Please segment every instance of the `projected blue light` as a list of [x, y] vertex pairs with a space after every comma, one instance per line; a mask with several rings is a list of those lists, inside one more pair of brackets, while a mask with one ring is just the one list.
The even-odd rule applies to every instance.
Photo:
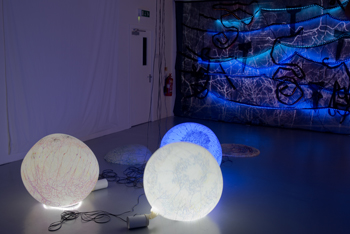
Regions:
[[255, 16], [256, 18], [256, 16], [257, 11], [255, 14], [254, 12], [254, 16], [252, 16], [242, 19], [237, 19], [231, 20], [233, 19], [227, 20], [222, 20], [220, 21], [224, 27], [230, 28], [231, 27], [239, 27], [242, 23], [248, 25], [246, 24], [250, 24], [253, 20]]
[[[350, 132], [350, 111], [350, 73], [349, 69], [350, 63], [350, 20], [346, 19], [343, 9], [337, 4], [329, 8], [325, 8], [317, 4], [299, 7], [285, 8], [276, 8], [276, 6], [284, 6], [282, 2], [264, 3], [263, 8], [254, 8], [253, 3], [259, 6], [259, 2], [242, 3], [233, 1], [227, 4], [222, 4], [216, 9], [210, 3], [198, 6], [188, 5], [185, 22], [193, 26], [188, 26], [183, 32], [183, 63], [179, 64], [181, 80], [181, 96], [178, 100], [181, 104], [177, 110], [187, 117], [202, 118], [232, 122], [250, 123], [277, 126], [291, 126], [295, 124], [301, 128], [319, 129], [323, 131]], [[204, 17], [199, 19], [190, 14], [198, 12]], [[333, 127], [334, 123], [342, 124], [341, 128]], [[349, 1], [344, 1], [341, 6], [346, 6]], [[210, 11], [210, 8], [221, 11]], [[329, 126], [334, 129], [328, 131]]]
[[[317, 109], [307, 108], [299, 109], [291, 107], [292, 108], [273, 108], [249, 105], [228, 101], [220, 98], [213, 93], [209, 93], [207, 98], [211, 100], [219, 112], [218, 114], [224, 115], [227, 118], [234, 118], [237, 122], [241, 121], [245, 123], [249, 122], [253, 124], [268, 124], [268, 121], [273, 121], [273, 117], [280, 116], [279, 123], [285, 127], [304, 128], [305, 125], [310, 126], [314, 126], [315, 129], [326, 131], [339, 132], [339, 125], [331, 126], [333, 125], [324, 125], [335, 120], [334, 119], [340, 120], [342, 119], [346, 121], [343, 125], [349, 125], [349, 120], [344, 118], [349, 115], [349, 111], [338, 110], [326, 107]], [[264, 114], [272, 117], [270, 118], [263, 118]], [[248, 113], [242, 116], [238, 112]], [[285, 118], [286, 112], [288, 117], [290, 118]], [[303, 122], [299, 120], [303, 118]]]
[[[281, 57], [278, 59], [279, 63], [285, 63], [289, 61], [297, 55], [305, 59], [309, 60], [313, 62], [322, 64], [323, 58], [329, 57], [327, 64], [337, 65], [343, 62], [349, 62], [350, 58], [341, 59], [337, 60], [334, 57], [334, 53], [325, 53], [328, 51], [323, 52], [324, 49], [320, 47], [329, 45], [333, 43], [337, 43], [337, 40], [332, 40], [332, 41], [325, 43], [320, 44], [313, 47], [296, 46], [292, 46], [287, 44], [279, 44], [274, 47], [274, 51], [273, 56], [278, 55]], [[263, 69], [267, 69], [277, 67], [271, 60], [270, 55], [272, 48], [255, 55], [244, 57], [234, 57], [213, 59], [203, 60], [199, 57], [197, 59], [199, 63], [204, 64], [222, 64], [223, 67], [228, 68], [236, 64], [241, 64], [236, 66], [242, 66], [243, 59], [245, 60], [247, 69], [248, 68], [260, 70]], [[279, 50], [282, 52], [275, 52]], [[254, 64], [257, 66], [252, 66]], [[283, 54], [283, 57], [280, 56]]]
[[[320, 15], [332, 14], [336, 14], [342, 11], [341, 7], [345, 7], [347, 5], [348, 1], [343, 1], [342, 6], [338, 5], [333, 7], [328, 8], [324, 8], [324, 7], [317, 4], [313, 4], [306, 6], [301, 7], [283, 8], [260, 8], [254, 11], [254, 12], [251, 16], [241, 19], [231, 19], [227, 20], [221, 19], [222, 20], [218, 19], [215, 21], [219, 21], [224, 27], [228, 28], [235, 27], [240, 27], [242, 23], [243, 24], [247, 25], [252, 23], [254, 19], [258, 17], [263, 12], [284, 12], [296, 10], [300, 11], [299, 14], [305, 15], [306, 19], [307, 18], [314, 15], [317, 17]], [[304, 20], [302, 21], [306, 21], [308, 20]], [[230, 16], [230, 14], [227, 15]]]
[[[248, 36], [254, 38], [263, 36], [265, 41], [270, 41], [270, 45], [275, 38], [275, 35], [284, 36], [290, 35], [290, 28], [293, 26], [298, 30], [303, 27], [303, 34], [299, 35], [292, 39], [293, 42], [302, 42], [303, 45], [312, 46], [325, 42], [338, 39], [344, 37], [348, 37], [347, 31], [350, 26], [350, 21], [338, 19], [332, 16], [328, 13], [316, 16], [307, 20], [301, 21], [294, 24], [281, 23], [281, 24], [276, 23], [260, 28], [249, 30], [239, 30], [233, 32], [214, 30], [206, 30], [195, 28], [185, 25], [184, 26], [192, 28], [194, 30], [198, 30], [209, 35], [215, 35], [221, 33], [225, 33], [228, 37], [233, 35], [234, 37], [238, 35], [238, 39], [247, 37]], [[335, 36], [334, 33], [335, 30], [342, 31], [346, 33], [339, 36]], [[216, 20], [216, 24], [219, 25], [221, 20]]]
[[222, 159], [222, 151], [220, 143], [218, 139], [212, 130], [205, 126], [197, 123], [187, 122], [188, 123], [183, 123], [175, 126], [168, 131], [164, 136], [161, 142], [160, 147], [162, 147], [168, 144], [176, 142], [188, 142], [196, 144], [201, 146], [207, 149], [215, 158], [220, 166]]
[[[257, 106], [241, 103], [233, 102], [223, 99], [211, 92], [209, 92], [207, 98], [212, 100], [214, 102], [218, 109], [224, 111], [226, 115], [230, 115], [240, 109], [245, 108], [254, 110], [258, 111], [256, 114], [259, 116], [259, 110], [260, 111], [273, 111], [273, 113], [280, 113], [277, 111], [291, 111], [295, 113], [297, 112], [307, 120], [310, 121], [310, 125], [313, 121], [312, 117], [314, 116], [318, 118], [322, 126], [322, 122], [327, 122], [333, 119], [334, 116], [343, 117], [349, 115], [348, 111], [341, 110], [337, 110], [332, 108], [327, 107], [323, 107], [316, 109], [306, 107], [300, 108], [292, 107], [280, 108]], [[294, 120], [288, 120], [290, 125], [293, 125]], [[322, 119], [319, 117], [322, 116]], [[332, 113], [332, 115], [329, 114]]]
[[[247, 107], [259, 109], [264, 110], [264, 109], [269, 110], [297, 110], [314, 111], [315, 109], [308, 103], [302, 103], [289, 107], [273, 107], [257, 105], [228, 100], [213, 92], [208, 92], [206, 99], [210, 99], [211, 101], [215, 103], [215, 104], [218, 109], [223, 108], [223, 110], [227, 111], [231, 108], [233, 112], [234, 110], [232, 109], [238, 109], [241, 107]], [[327, 110], [333, 108], [324, 107], [320, 107], [316, 110], [327, 109]]]
[[334, 7], [326, 8], [317, 4], [314, 4], [306, 6], [289, 8], [263, 8], [259, 9], [263, 12], [267, 13], [271, 12], [272, 13], [279, 13], [277, 12], [285, 13], [288, 11], [298, 11], [299, 18], [300, 17], [302, 17], [309, 18], [316, 15], [326, 14], [328, 13], [333, 15], [337, 15], [343, 11], [342, 8], [346, 6], [348, 2], [349, 1], [344, 1], [341, 6], [337, 4]]
[[[304, 10], [312, 8], [318, 8], [324, 10], [325, 8], [317, 4], [313, 4], [311, 5], [300, 7], [283, 8], [261, 8], [262, 11], [268, 11], [275, 12], [279, 11], [296, 10]], [[334, 8], [338, 8], [336, 7], [331, 8], [333, 9]], [[339, 7], [341, 6], [337, 6]]]

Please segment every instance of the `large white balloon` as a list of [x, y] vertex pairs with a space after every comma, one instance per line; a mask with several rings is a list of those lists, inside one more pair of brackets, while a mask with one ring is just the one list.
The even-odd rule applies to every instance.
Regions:
[[221, 197], [223, 186], [223, 180], [220, 167], [215, 159], [208, 150], [196, 144], [185, 142], [178, 142], [166, 145], [155, 152], [149, 160], [145, 168], [144, 177], [144, 188], [147, 199], [151, 205], [153, 210], [164, 217], [172, 220], [189, 221], [199, 219], [205, 216], [214, 209]]
[[46, 205], [57, 207], [71, 206], [81, 201], [88, 196], [93, 189], [98, 179], [99, 171], [99, 166], [95, 156], [88, 146], [81, 141], [71, 136], [63, 134], [53, 134], [45, 137], [38, 141], [29, 151], [22, 162], [21, 169], [22, 180], [29, 193], [38, 201]]

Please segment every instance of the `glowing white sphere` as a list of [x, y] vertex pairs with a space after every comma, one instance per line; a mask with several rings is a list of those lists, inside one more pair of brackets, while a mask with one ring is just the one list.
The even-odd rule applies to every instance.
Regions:
[[172, 220], [187, 221], [197, 220], [205, 216], [214, 209], [220, 199], [223, 188], [223, 180], [220, 167], [208, 150], [198, 145], [186, 142], [177, 142], [166, 145], [155, 152], [147, 162], [144, 173], [144, 188], [147, 199], [154, 210], [164, 217]]
[[81, 201], [88, 196], [93, 189], [98, 179], [99, 171], [99, 166], [95, 156], [88, 146], [81, 141], [71, 136], [63, 134], [53, 134], [45, 137], [40, 140], [29, 150], [24, 159], [21, 166], [21, 174], [22, 180], [27, 190], [35, 199], [44, 204], [49, 206], [60, 207], [71, 206]]
[[164, 136], [161, 142], [160, 147], [162, 147], [170, 143], [177, 142], [188, 142], [196, 144], [201, 146], [207, 149], [215, 158], [220, 166], [222, 159], [222, 150], [221, 145], [218, 139], [213, 131], [207, 127], [201, 124], [189, 122], [186, 123], [183, 123], [175, 126], [168, 131]]

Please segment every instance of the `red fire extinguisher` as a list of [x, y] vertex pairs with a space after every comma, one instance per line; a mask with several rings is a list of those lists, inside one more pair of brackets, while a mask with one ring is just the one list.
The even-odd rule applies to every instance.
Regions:
[[171, 73], [166, 77], [165, 81], [164, 90], [164, 95], [167, 96], [172, 96], [173, 83], [173, 79], [171, 75]]

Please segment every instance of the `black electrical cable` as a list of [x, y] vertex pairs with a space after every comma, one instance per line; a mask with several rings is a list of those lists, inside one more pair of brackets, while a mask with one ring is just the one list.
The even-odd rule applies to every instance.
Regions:
[[[165, 25], [165, 0], [156, 0], [156, 15], [155, 36], [156, 40], [155, 45], [154, 57], [153, 70], [155, 69], [155, 65], [156, 57], [158, 57], [157, 65], [158, 71], [158, 90], [157, 97], [158, 95], [157, 106], [157, 112], [156, 114], [158, 122], [158, 144], [159, 146], [162, 138], [161, 131], [161, 124], [160, 120], [162, 117], [162, 105], [164, 101], [166, 116], [168, 116], [168, 109], [166, 100], [163, 96], [164, 78], [165, 80], [164, 68], [167, 67], [167, 63], [165, 54], [166, 50]], [[167, 129], [167, 119], [165, 119], [166, 131]]]
[[129, 167], [123, 172], [125, 176], [123, 177], [120, 176], [115, 172], [111, 169], [107, 169], [102, 171], [103, 172], [99, 175], [99, 179], [106, 179], [110, 182], [115, 182], [119, 184], [123, 184], [129, 187], [142, 188], [143, 188], [143, 177], [145, 166], [145, 164], [139, 167], [133, 166]]
[[100, 224], [109, 222], [111, 220], [111, 216], [115, 217], [119, 219], [124, 222], [128, 222], [126, 220], [119, 216], [132, 212], [134, 212], [134, 208], [139, 204], [140, 198], [142, 196], [146, 194], [142, 194], [138, 196], [137, 203], [132, 207], [130, 211], [127, 211], [119, 214], [115, 214], [100, 210], [95, 211], [81, 212], [74, 210], [69, 210], [65, 211], [61, 214], [61, 218], [60, 221], [57, 221], [50, 224], [48, 228], [49, 231], [56, 231], [60, 229], [65, 222], [78, 219], [80, 215], [82, 223], [83, 222], [88, 222], [93, 221]]

